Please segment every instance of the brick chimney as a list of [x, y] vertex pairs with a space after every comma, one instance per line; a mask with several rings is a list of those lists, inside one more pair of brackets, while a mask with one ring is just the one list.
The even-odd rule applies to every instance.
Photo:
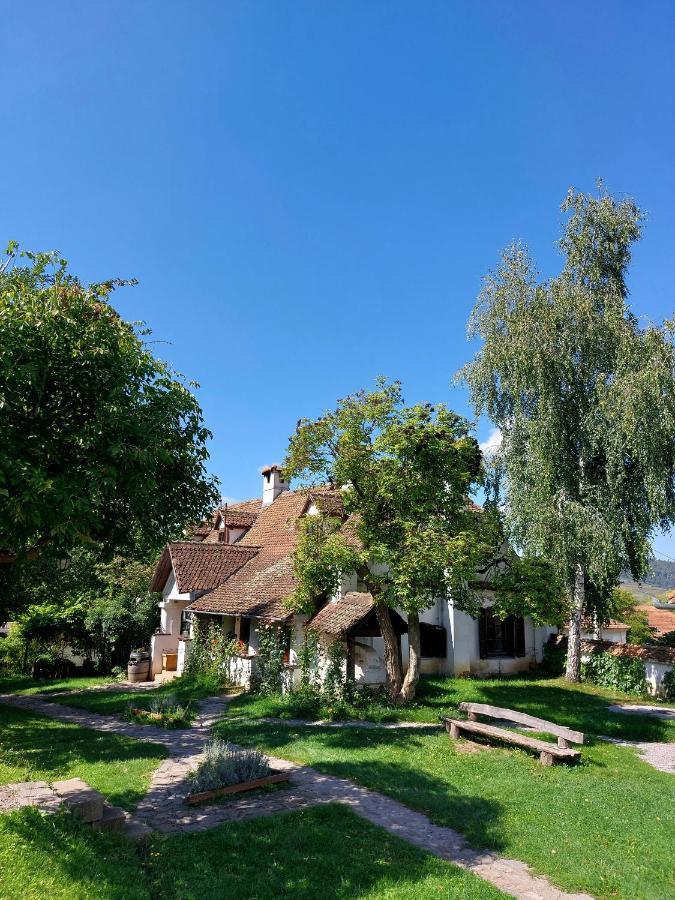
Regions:
[[272, 503], [280, 494], [288, 489], [288, 484], [283, 478], [283, 474], [280, 467], [275, 464], [262, 468], [261, 473], [263, 477], [263, 490], [262, 505], [266, 506]]

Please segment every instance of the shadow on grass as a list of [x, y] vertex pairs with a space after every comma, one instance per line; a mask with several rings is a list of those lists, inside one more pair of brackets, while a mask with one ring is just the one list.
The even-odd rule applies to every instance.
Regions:
[[590, 735], [605, 735], [626, 740], [658, 742], [675, 740], [675, 728], [672, 723], [650, 716], [611, 712], [606, 708], [613, 701], [607, 697], [594, 693], [592, 688], [563, 685], [557, 678], [545, 679], [527, 674], [500, 679], [455, 678], [424, 678], [419, 681], [418, 702], [440, 714], [445, 712], [456, 713], [460, 701], [482, 702], [523, 712], [580, 730]]
[[63, 813], [48, 817], [32, 807], [0, 816], [0, 870], [2, 874], [2, 897], [19, 898], [26, 896], [25, 889], [30, 884], [31, 896], [66, 896], [123, 900], [145, 900], [151, 896], [146, 884], [140, 860], [132, 843], [121, 837], [96, 832], [76, 820], [71, 814]]
[[346, 900], [362, 896], [412, 897], [419, 898], [496, 898], [501, 895], [489, 885], [446, 863], [430, 856], [365, 821], [343, 807], [332, 805], [222, 826], [200, 833], [167, 838], [155, 844], [149, 862], [149, 870], [157, 896], [180, 898], [256, 897], [260, 900], [291, 896], [299, 900]]
[[[428, 746], [422, 734], [370, 729], [322, 729], [304, 726], [301, 732], [288, 726], [259, 725], [244, 722], [232, 723], [223, 722], [217, 728], [218, 736], [245, 746], [263, 746], [268, 754], [303, 761], [325, 774], [347, 779], [388, 796], [412, 808], [430, 815], [440, 824], [457, 824], [475, 847], [489, 847], [500, 851], [503, 847], [502, 806], [496, 799], [477, 796], [469, 792], [466, 785], [436, 777], [413, 766], [405, 759], [399, 762], [402, 750], [411, 755], [428, 753]], [[292, 744], [299, 738], [303, 743], [301, 760]], [[364, 758], [364, 754], [372, 754], [375, 758]]]

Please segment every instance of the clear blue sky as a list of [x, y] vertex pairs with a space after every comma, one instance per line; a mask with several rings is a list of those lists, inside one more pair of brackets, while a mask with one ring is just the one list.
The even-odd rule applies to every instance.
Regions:
[[[545, 276], [556, 271], [561, 199], [570, 185], [590, 191], [600, 175], [612, 191], [633, 194], [649, 216], [644, 238], [636, 252], [630, 280], [634, 310], [657, 321], [672, 313], [675, 226], [675, 5], [671, 2], [392, 2], [209, 0], [141, 2], [1, 2], [0, 241], [15, 238], [32, 249], [59, 248], [85, 280], [134, 275], [141, 284], [115, 296], [124, 317], [145, 320], [154, 330], [156, 352], [202, 386], [198, 394], [213, 436], [211, 464], [229, 497], [258, 495], [260, 465], [282, 459], [287, 438], [300, 416], [312, 416], [381, 373], [403, 380], [407, 400], [445, 401], [468, 414], [465, 391], [448, 386], [452, 375], [472, 354], [465, 338], [465, 324], [483, 275], [513, 237], [527, 242]], [[656, 549], [675, 557], [674, 540], [663, 538]]]

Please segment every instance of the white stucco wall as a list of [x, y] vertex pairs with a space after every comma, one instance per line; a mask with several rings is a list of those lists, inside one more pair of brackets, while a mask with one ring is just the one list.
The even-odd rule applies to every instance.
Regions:
[[666, 674], [674, 669], [672, 665], [659, 662], [652, 660], [645, 660], [645, 677], [649, 693], [654, 696], [659, 696], [663, 694], [663, 680]]

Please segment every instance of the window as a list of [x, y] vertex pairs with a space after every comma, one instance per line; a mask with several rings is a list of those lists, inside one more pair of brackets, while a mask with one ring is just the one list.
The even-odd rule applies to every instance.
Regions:
[[180, 636], [189, 636], [190, 632], [190, 626], [192, 619], [192, 613], [184, 608], [181, 612], [180, 631]]
[[446, 628], [422, 622], [420, 623], [421, 653], [422, 657], [431, 658], [444, 658], [447, 654], [447, 647]]
[[251, 618], [236, 617], [235, 624], [235, 637], [248, 647], [250, 640], [251, 622]]
[[525, 644], [524, 621], [522, 617], [512, 615], [502, 619], [494, 615], [490, 609], [483, 609], [478, 621], [480, 658], [484, 659], [495, 658], [509, 658], [525, 656]]

